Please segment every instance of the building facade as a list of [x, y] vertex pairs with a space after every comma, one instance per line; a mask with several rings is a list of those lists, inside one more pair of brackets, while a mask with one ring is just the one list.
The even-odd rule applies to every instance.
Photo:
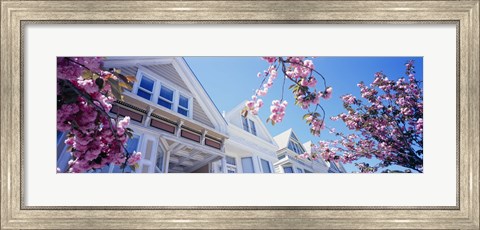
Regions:
[[[104, 64], [105, 69], [115, 68], [121, 70], [122, 74], [136, 76], [137, 80], [134, 84], [132, 90], [123, 92], [124, 100], [115, 103], [111, 110], [112, 115], [128, 116], [132, 119], [129, 128], [134, 130], [134, 137], [127, 142], [127, 149], [131, 151], [136, 150], [142, 153], [142, 158], [135, 172], [140, 173], [262, 173], [285, 172], [284, 158], [279, 159], [286, 147], [279, 146], [278, 141], [271, 136], [261, 119], [257, 116], [250, 115], [246, 118], [240, 115], [245, 103], [240, 104], [226, 114], [221, 114], [183, 58], [177, 57], [114, 57], [105, 59]], [[71, 156], [64, 144], [65, 134], [57, 132], [57, 166], [61, 171], [65, 171]], [[299, 166], [299, 163], [289, 158], [289, 163], [306, 172], [338, 172], [327, 170], [328, 166], [315, 161], [315, 167]], [[96, 172], [121, 172], [118, 166], [111, 165]], [[285, 156], [293, 156], [291, 151], [288, 147]]]

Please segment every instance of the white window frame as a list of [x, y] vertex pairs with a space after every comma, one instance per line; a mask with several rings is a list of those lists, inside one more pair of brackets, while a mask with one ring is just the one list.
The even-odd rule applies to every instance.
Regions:
[[[134, 92], [135, 96], [143, 100], [148, 100], [138, 95], [138, 90], [140, 89], [144, 90], [148, 92], [148, 90], [140, 87], [140, 85], [143, 75], [154, 81], [154, 86], [153, 90], [152, 95], [149, 101], [155, 105], [165, 109], [170, 110], [178, 114], [184, 115], [178, 112], [180, 94], [181, 95], [189, 100], [187, 112], [188, 110], [188, 118], [193, 119], [193, 97], [190, 93], [180, 90], [172, 83], [168, 82], [168, 80], [162, 78], [156, 74], [152, 73], [145, 69], [140, 66], [137, 71], [136, 76], [137, 80], [134, 85], [132, 92]], [[173, 96], [172, 107], [173, 108], [169, 109], [158, 104], [158, 100], [160, 97], [160, 92], [162, 85], [173, 91]], [[161, 99], [168, 101], [164, 98]]]
[[[248, 130], [250, 130], [249, 125], [249, 119], [247, 117], [241, 116], [241, 119], [242, 129], [247, 132], [251, 132]], [[246, 127], [245, 129], [244, 119], [246, 122]]]
[[[273, 173], [273, 170], [271, 162], [265, 159], [261, 158], [259, 158], [260, 160], [260, 165], [263, 173]], [[269, 167], [270, 172], [265, 172], [264, 168], [263, 167], [262, 160], [267, 162]]]
[[[164, 83], [160, 82], [158, 92], [158, 96], [157, 96], [155, 101], [154, 101], [156, 105], [160, 106], [166, 109], [173, 110], [174, 110], [175, 106], [176, 96], [176, 92], [175, 88], [173, 88]], [[166, 98], [161, 97], [160, 95], [162, 87], [164, 87], [172, 91], [173, 93], [172, 97], [172, 101], [170, 101]], [[170, 109], [159, 104], [158, 105], [158, 100], [161, 99], [163, 100], [171, 103], [171, 107]]]
[[291, 141], [292, 147], [294, 149], [290, 149], [288, 146], [288, 149], [296, 153], [297, 154], [303, 154], [305, 150], [304, 151], [303, 146], [294, 140], [292, 139], [289, 140], [289, 146]]
[[[191, 118], [193, 113], [191, 107], [192, 109], [193, 99], [192, 97], [187, 95], [182, 92], [179, 92], [178, 95], [178, 99], [176, 104], [177, 106], [175, 111], [180, 114], [182, 114], [178, 112], [178, 108], [183, 108], [181, 109], [187, 110], [187, 117], [189, 117]], [[187, 98], [188, 100], [188, 105], [187, 103], [188, 108], [186, 108], [180, 105], [180, 98], [181, 96]]]
[[[149, 76], [151, 75], [144, 72], [145, 71], [138, 70], [137, 72], [136, 79], [138, 79], [137, 82], [134, 87], [134, 91], [133, 89], [135, 95], [144, 100], [148, 100], [138, 95], [138, 90], [141, 90], [152, 93], [149, 101], [151, 101], [155, 94], [156, 90], [157, 80], [153, 77]], [[140, 86], [141, 81], [144, 76], [152, 80], [154, 83], [153, 88], [151, 92], [141, 87]]]
[[[248, 119], [249, 125], [249, 129], [251, 134], [257, 136], [257, 129], [255, 123], [256, 122], [251, 119]], [[255, 130], [255, 133], [252, 131]], [[252, 125], [253, 123], [253, 127]]]
[[[258, 132], [257, 128], [255, 124], [255, 121], [246, 117], [241, 116], [241, 119], [242, 129], [247, 132], [255, 136], [258, 136]], [[252, 122], [255, 127], [255, 135], [252, 131], [252, 125], [251, 127]], [[244, 122], [245, 119], [247, 124], [246, 127], [249, 130], [246, 130], [243, 122]]]
[[235, 165], [229, 164], [228, 161], [225, 160], [226, 163], [227, 173], [229, 173], [228, 170], [231, 170], [235, 172], [233, 173], [238, 173], [238, 169], [237, 164], [238, 166], [237, 158], [235, 157], [230, 156], [226, 155], [226, 158], [229, 157], [234, 159], [235, 163]]
[[249, 173], [255, 173], [258, 171], [256, 170], [255, 169], [254, 157], [252, 156], [246, 156], [248, 157], [243, 157], [239, 160], [242, 160], [240, 161], [242, 166], [242, 173], [245, 173], [245, 170], [243, 166], [244, 166], [243, 163], [243, 159], [245, 158], [249, 158], [251, 159], [252, 167], [253, 172], [246, 172]]

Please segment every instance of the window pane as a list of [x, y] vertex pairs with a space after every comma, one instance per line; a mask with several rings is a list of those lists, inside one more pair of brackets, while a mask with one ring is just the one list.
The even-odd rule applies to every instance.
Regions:
[[57, 130], [57, 145], [61, 139], [63, 135], [63, 132]]
[[139, 137], [138, 135], [134, 135], [132, 138], [127, 141], [127, 145], [126, 148], [128, 152], [128, 153], [132, 153], [134, 151], [138, 151], [138, 149]]
[[291, 141], [289, 141], [288, 146], [289, 149], [293, 151], [294, 151], [293, 142]]
[[164, 86], [162, 86], [160, 92], [160, 97], [161, 97], [168, 100], [169, 101], [173, 101], [173, 90], [170, 89]]
[[184, 107], [182, 108], [188, 109], [189, 100], [188, 98], [181, 95], [180, 94], [179, 101], [179, 106]]
[[287, 173], [293, 173], [293, 168], [291, 167], [284, 167], [284, 172]]
[[242, 158], [242, 162], [243, 172], [246, 173], [254, 173], [254, 170], [253, 161], [251, 157], [245, 157], [247, 158]]
[[271, 170], [269, 162], [265, 160], [261, 159], [262, 168], [264, 173], [271, 173]]
[[242, 116], [243, 129], [248, 132], [249, 132], [249, 129], [248, 122], [247, 118], [246, 118]]
[[172, 103], [167, 101], [160, 98], [159, 98], [157, 102], [158, 104], [169, 109], [172, 109]]
[[228, 156], [226, 156], [226, 163], [232, 165], [236, 165], [236, 161], [235, 158]]
[[159, 168], [157, 169], [163, 172], [164, 156], [164, 154], [163, 149], [162, 151], [160, 147], [159, 150], [157, 153], [156, 168]]
[[249, 120], [250, 124], [251, 133], [255, 135], [257, 135], [256, 132], [256, 130], [254, 122], [251, 120]]
[[305, 170], [304, 169], [305, 173], [313, 173], [311, 171]]
[[296, 153], [300, 154], [303, 154], [303, 149], [301, 145], [297, 143], [296, 144], [298, 152]]
[[151, 93], [148, 93], [140, 88], [139, 87], [137, 94], [139, 96], [148, 100], [152, 99], [151, 98]]
[[178, 107], [178, 111], [177, 112], [185, 116], [188, 116], [188, 110], [186, 110], [180, 107]]
[[153, 91], [154, 81], [143, 75], [142, 78], [141, 82], [140, 83], [140, 87], [147, 90], [151, 92]]
[[299, 168], [296, 168], [297, 173], [303, 173], [303, 170]]

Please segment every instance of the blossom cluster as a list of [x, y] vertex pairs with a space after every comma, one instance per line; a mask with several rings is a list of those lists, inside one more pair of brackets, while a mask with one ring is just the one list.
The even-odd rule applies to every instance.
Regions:
[[248, 110], [254, 115], [257, 115], [259, 111], [260, 108], [264, 105], [263, 100], [258, 98], [257, 96], [253, 95], [252, 98], [252, 100], [246, 102], [245, 105]]
[[95, 57], [76, 58], [72, 57], [58, 57], [57, 62], [57, 130], [68, 133], [65, 142], [73, 156], [69, 163], [68, 172], [79, 173], [101, 168], [111, 163], [124, 166], [129, 165], [133, 167], [142, 156], [139, 152], [131, 153], [125, 152], [125, 146], [132, 131], [127, 127], [131, 119], [127, 116], [120, 120], [110, 117], [108, 113], [112, 109], [112, 104], [116, 99], [112, 93], [109, 78], [116, 79], [115, 75], [101, 69], [102, 59]]
[[272, 124], [278, 123], [282, 121], [285, 115], [285, 111], [286, 107], [288, 104], [288, 102], [284, 100], [282, 102], [278, 100], [274, 100], [273, 102], [272, 100], [272, 106], [271, 104], [270, 109], [271, 115], [269, 116], [269, 120], [273, 123]]
[[423, 91], [419, 82], [415, 78], [413, 62], [409, 61], [406, 65], [408, 79], [402, 78], [391, 80], [381, 72], [375, 73], [373, 82], [368, 86], [361, 81], [358, 85], [363, 101], [350, 94], [341, 96], [346, 112], [330, 118], [343, 121], [348, 129], [360, 135], [352, 134], [348, 135], [333, 131], [339, 140], [318, 144], [324, 160], [338, 160], [344, 163], [351, 163], [361, 158], [375, 158], [381, 161], [379, 165], [365, 167], [361, 170], [370, 172], [372, 167], [377, 168], [387, 167], [393, 164], [402, 166], [422, 172], [423, 166]]
[[306, 114], [306, 123], [310, 125], [310, 130], [312, 135], [313, 134], [315, 136], [319, 136], [321, 131], [321, 130], [325, 129], [325, 123], [324, 119], [321, 118], [319, 113], [313, 112], [315, 113]]
[[[326, 87], [325, 80], [321, 74], [316, 71], [313, 61], [302, 57], [262, 57], [269, 65], [267, 69], [256, 75], [264, 78], [260, 88], [255, 91], [255, 95], [252, 96], [252, 100], [247, 101], [245, 109], [243, 112], [245, 116], [249, 112], [256, 115], [264, 103], [258, 97], [266, 96], [269, 90], [278, 76], [280, 69], [283, 74], [283, 81], [288, 80], [294, 84], [290, 88], [295, 99], [295, 104], [306, 110], [313, 106], [317, 109], [320, 105], [320, 99], [328, 99], [332, 97], [333, 87]], [[287, 102], [283, 100], [283, 89], [282, 91], [282, 99], [272, 101], [272, 105], [270, 108], [270, 115], [268, 119], [273, 125], [282, 121], [285, 114], [285, 107]], [[324, 126], [324, 119], [320, 119], [319, 114], [306, 122], [311, 126], [311, 133], [319, 135], [320, 131]], [[317, 85], [318, 81], [316, 75], [323, 79], [323, 90], [317, 90]]]

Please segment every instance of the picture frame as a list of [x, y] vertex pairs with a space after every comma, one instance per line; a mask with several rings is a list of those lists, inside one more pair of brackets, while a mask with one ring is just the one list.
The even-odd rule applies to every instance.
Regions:
[[[480, 182], [479, 173], [479, 92], [480, 88], [479, 51], [479, 1], [298, 1], [294, 2], [256, 1], [47, 1], [7, 1], [1, 0], [1, 101], [1, 229], [122, 229], [139, 228], [152, 229], [177, 228], [202, 229], [206, 228], [261, 229], [283, 228], [292, 229], [352, 229], [388, 229], [393, 228], [426, 229], [478, 229], [480, 225], [479, 186]], [[295, 207], [128, 207], [53, 207], [44, 208], [26, 207], [23, 202], [24, 149], [23, 92], [23, 35], [22, 30], [24, 23], [42, 23], [46, 22], [70, 24], [76, 23], [137, 24], [160, 23], [174, 24], [181, 23], [194, 24], [305, 23], [352, 24], [405, 24], [428, 23], [435, 24], [448, 23], [457, 25], [457, 67], [459, 83], [457, 87], [458, 141], [457, 206], [452, 208], [386, 207], [340, 207], [330, 206], [321, 208]]]

